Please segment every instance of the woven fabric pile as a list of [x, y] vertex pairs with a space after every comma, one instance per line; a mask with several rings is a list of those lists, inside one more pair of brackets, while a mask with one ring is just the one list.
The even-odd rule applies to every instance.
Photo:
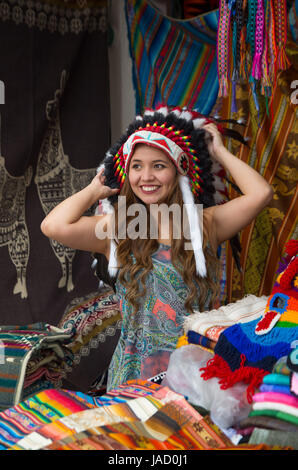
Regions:
[[95, 381], [104, 377], [117, 341], [121, 320], [117, 299], [110, 290], [94, 293], [83, 299], [74, 299], [74, 305], [69, 305], [58, 326], [58, 327], [42, 322], [24, 326], [14, 325], [0, 326], [0, 408], [4, 409], [17, 404], [21, 401], [43, 390], [63, 387], [66, 380], [77, 389], [88, 392]]
[[48, 390], [39, 394], [0, 414], [0, 441], [2, 450], [173, 450], [282, 450], [279, 446], [256, 445], [244, 444], [237, 447], [213, 422], [209, 416], [203, 416], [180, 395], [165, 387], [146, 381], [137, 380], [128, 382], [100, 397], [95, 397], [65, 390]]
[[74, 298], [71, 303], [67, 306], [63, 315], [58, 324], [59, 328], [66, 331], [73, 330], [73, 336], [67, 347], [73, 354], [73, 361], [65, 366], [66, 387], [78, 389], [87, 393], [92, 389], [100, 387], [106, 379], [107, 370], [119, 337], [121, 325], [121, 316], [117, 297], [112, 289], [102, 287], [97, 292], [93, 292], [81, 298]]
[[238, 301], [218, 308], [210, 311], [194, 313], [193, 315], [186, 317], [184, 327], [185, 335], [181, 337], [178, 346], [185, 344], [198, 344], [213, 352], [222, 332], [236, 323], [246, 323], [259, 318], [264, 312], [267, 304], [268, 296], [264, 296], [258, 297], [251, 294]]

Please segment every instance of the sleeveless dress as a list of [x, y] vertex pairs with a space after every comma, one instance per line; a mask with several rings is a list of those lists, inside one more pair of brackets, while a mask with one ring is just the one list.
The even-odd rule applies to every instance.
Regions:
[[[122, 314], [122, 327], [119, 340], [109, 367], [107, 389], [110, 390], [129, 380], [140, 379], [147, 380], [165, 372], [166, 372], [171, 354], [175, 348], [179, 337], [183, 335], [183, 328], [186, 312], [184, 305], [188, 293], [188, 289], [181, 275], [176, 270], [171, 261], [170, 246], [161, 244], [158, 249], [152, 256], [153, 268], [148, 275], [146, 281], [146, 294], [142, 300], [142, 304], [135, 315], [132, 305], [125, 298], [126, 290], [117, 278], [116, 289]], [[204, 310], [208, 310], [212, 293], [210, 289], [206, 296], [205, 306]]]

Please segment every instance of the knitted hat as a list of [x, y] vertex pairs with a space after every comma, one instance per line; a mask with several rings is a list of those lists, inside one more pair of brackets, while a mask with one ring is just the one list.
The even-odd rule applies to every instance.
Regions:
[[[220, 178], [223, 169], [218, 164], [212, 169], [213, 164], [210, 157], [206, 140], [208, 133], [201, 127], [208, 123], [214, 122], [223, 134], [232, 136], [245, 143], [239, 134], [233, 130], [225, 129], [214, 119], [208, 118], [195, 111], [176, 107], [171, 109], [166, 106], [161, 106], [155, 110], [146, 110], [143, 116], [137, 116], [135, 120], [127, 129], [116, 145], [107, 152], [104, 160], [99, 170], [104, 167], [105, 184], [113, 188], [121, 188], [127, 175], [130, 160], [136, 145], [142, 143], [163, 150], [176, 167], [183, 199], [188, 217], [190, 236], [195, 258], [197, 275], [206, 276], [205, 260], [202, 247], [203, 244], [196, 203], [200, 203], [205, 207], [209, 207], [221, 202], [227, 198], [226, 189]], [[112, 239], [111, 244], [110, 260], [108, 269], [110, 276], [115, 276], [118, 270], [116, 256], [116, 245]], [[113, 196], [102, 202], [105, 212], [114, 210], [110, 204], [116, 202], [118, 196]]]
[[268, 333], [283, 315], [283, 321], [290, 322], [292, 317], [292, 321], [297, 322], [298, 302], [298, 241], [294, 240], [290, 240], [286, 246], [287, 255], [284, 262], [279, 266], [278, 275], [271, 294], [268, 299], [264, 314], [256, 326], [255, 333], [261, 335]]

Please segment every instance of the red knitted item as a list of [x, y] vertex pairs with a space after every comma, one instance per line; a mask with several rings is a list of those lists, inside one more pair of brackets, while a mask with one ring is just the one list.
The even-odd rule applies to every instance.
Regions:
[[205, 371], [200, 375], [205, 381], [211, 378], [218, 377], [221, 389], [226, 389], [242, 381], [247, 384], [249, 384], [247, 388], [247, 397], [248, 403], [252, 403], [252, 397], [255, 391], [261, 384], [264, 376], [268, 374], [269, 372], [254, 367], [244, 366], [246, 359], [245, 355], [241, 353], [241, 361], [240, 366], [237, 370], [233, 371], [224, 359], [220, 356], [216, 355], [206, 363], [206, 367], [200, 369], [200, 371]]
[[[295, 275], [298, 271], [298, 257], [297, 257], [292, 261], [291, 261], [288, 267], [284, 273], [282, 275], [280, 279], [280, 287], [285, 290], [288, 290], [292, 288], [291, 283]], [[294, 296], [297, 298], [297, 294], [298, 293], [293, 290], [290, 294]]]

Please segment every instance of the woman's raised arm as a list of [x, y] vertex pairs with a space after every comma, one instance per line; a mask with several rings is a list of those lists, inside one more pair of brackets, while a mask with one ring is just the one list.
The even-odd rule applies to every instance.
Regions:
[[217, 243], [219, 244], [226, 240], [230, 239], [240, 231], [251, 223], [266, 205], [268, 205], [273, 196], [273, 189], [261, 175], [248, 165], [229, 152], [223, 144], [220, 134], [215, 125], [208, 124], [203, 128], [210, 133], [212, 138], [209, 144], [209, 150], [213, 159], [219, 162], [232, 177], [240, 189], [243, 195], [240, 196], [224, 204], [216, 206], [213, 212], [214, 216], [214, 224], [216, 232]]
[[99, 200], [118, 193], [119, 189], [112, 189], [104, 185], [103, 170], [97, 174], [88, 186], [68, 198], [55, 207], [45, 218], [41, 224], [41, 230], [46, 236], [59, 242], [68, 247], [81, 250], [106, 254], [109, 248], [108, 238], [99, 238], [98, 233], [108, 233], [108, 226], [111, 222], [111, 215], [87, 216], [83, 215], [91, 206]]

